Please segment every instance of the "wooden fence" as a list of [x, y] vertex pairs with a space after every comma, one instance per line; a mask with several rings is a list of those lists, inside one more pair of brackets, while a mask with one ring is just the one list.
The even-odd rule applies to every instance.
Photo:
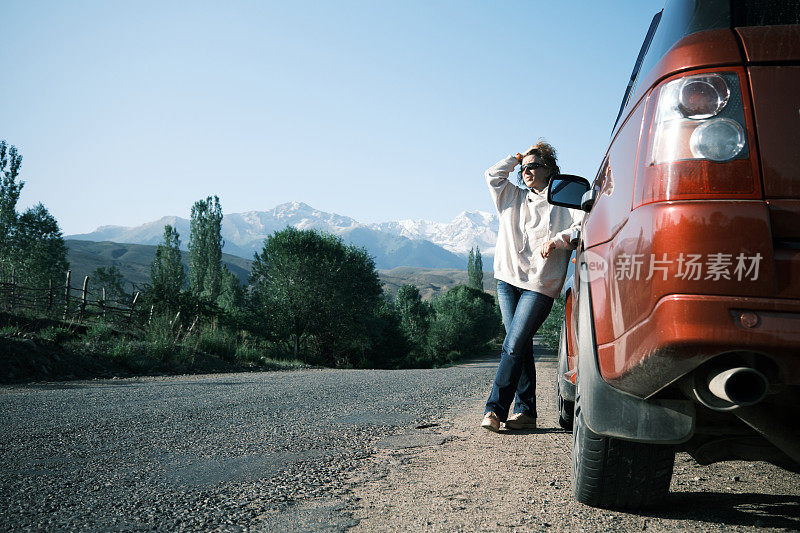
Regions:
[[90, 278], [86, 275], [80, 288], [72, 286], [71, 271], [68, 271], [64, 285], [56, 284], [51, 279], [47, 287], [31, 287], [19, 284], [14, 273], [10, 282], [0, 282], [0, 309], [10, 312], [29, 311], [59, 318], [64, 321], [82, 323], [86, 318], [99, 317], [130, 326], [133, 321], [140, 322], [142, 309], [137, 306], [140, 295], [138, 291], [124, 302], [107, 298], [105, 288], [101, 287], [99, 291], [89, 290]]

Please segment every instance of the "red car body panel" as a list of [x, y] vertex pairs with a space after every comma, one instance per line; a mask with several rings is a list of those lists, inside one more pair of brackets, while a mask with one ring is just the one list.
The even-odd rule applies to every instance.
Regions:
[[755, 130], [758, 136], [763, 174], [764, 194], [766, 198], [800, 198], [800, 129], [797, 124], [800, 117], [800, 66], [748, 66], [755, 117]]
[[772, 26], [755, 26], [739, 27], [735, 30], [741, 40], [747, 62], [777, 62], [800, 61], [800, 27], [793, 25], [774, 25]]

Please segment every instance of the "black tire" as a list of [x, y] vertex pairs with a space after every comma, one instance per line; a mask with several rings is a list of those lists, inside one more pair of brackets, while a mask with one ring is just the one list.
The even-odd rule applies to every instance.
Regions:
[[559, 386], [557, 384], [557, 399], [558, 423], [564, 430], [573, 430], [574, 408], [574, 402], [566, 400], [561, 395]]
[[591, 431], [585, 424], [579, 399], [576, 406], [573, 434], [574, 440], [572, 463], [572, 489], [574, 497], [580, 502], [594, 507], [635, 509], [654, 505], [663, 502], [668, 493], [674, 463], [675, 451], [674, 446], [633, 442], [599, 435]]

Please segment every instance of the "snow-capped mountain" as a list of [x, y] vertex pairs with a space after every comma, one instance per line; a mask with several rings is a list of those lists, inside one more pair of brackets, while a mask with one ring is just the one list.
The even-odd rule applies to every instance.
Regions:
[[479, 246], [483, 254], [493, 255], [499, 226], [498, 216], [481, 211], [463, 211], [452, 221], [448, 223], [434, 222], [420, 219], [416, 220], [411, 219], [375, 224], [370, 224], [371, 228], [406, 237], [412, 239], [421, 239], [428, 240], [452, 252], [459, 254], [466, 254], [475, 246]]
[[[490, 265], [489, 258], [493, 253], [498, 229], [498, 221], [495, 215], [479, 211], [465, 211], [448, 223], [419, 220], [405, 220], [375, 224], [363, 224], [349, 217], [320, 211], [300, 202], [292, 202], [279, 205], [268, 211], [253, 211], [224, 215], [221, 234], [225, 242], [224, 252], [251, 259], [255, 251], [260, 251], [265, 238], [275, 231], [291, 226], [301, 229], [316, 229], [341, 236], [345, 242], [363, 246], [373, 255], [379, 268], [393, 268], [397, 266], [411, 266], [435, 268], [464, 268], [466, 255], [472, 247], [479, 246], [484, 257], [484, 265]], [[185, 218], [170, 216], [135, 227], [103, 226], [91, 233], [67, 236], [69, 239], [144, 244], [155, 244], [162, 242], [164, 226], [168, 224], [176, 228], [181, 235], [182, 249], [188, 244], [190, 222]]]

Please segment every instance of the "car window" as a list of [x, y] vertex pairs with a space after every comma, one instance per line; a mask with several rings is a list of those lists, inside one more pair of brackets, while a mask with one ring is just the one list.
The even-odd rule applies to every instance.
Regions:
[[626, 87], [619, 111], [612, 130], [613, 133], [619, 120], [633, 90], [635, 81], [642, 64], [643, 59], [649, 48], [653, 36], [661, 18], [662, 12], [658, 12], [653, 18], [638, 55], [629, 81]]
[[773, 25], [800, 24], [800, 3], [796, 0], [734, 0], [734, 8], [735, 12], [734, 21], [734, 26], [758, 26]]
[[682, 38], [697, 32], [716, 29], [729, 28], [731, 20], [730, 11], [730, 0], [675, 0], [667, 2], [663, 11], [662, 16], [635, 80], [631, 92], [634, 92], [639, 81], [643, 79], [666, 53]]

